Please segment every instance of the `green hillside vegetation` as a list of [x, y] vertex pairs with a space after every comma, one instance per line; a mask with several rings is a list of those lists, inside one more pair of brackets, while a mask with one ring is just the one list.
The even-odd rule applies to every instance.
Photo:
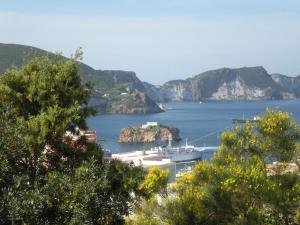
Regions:
[[[0, 74], [3, 74], [6, 70], [12, 66], [20, 67], [21, 66], [32, 58], [36, 56], [46, 55], [53, 56], [53, 53], [48, 52], [34, 47], [27, 46], [15, 44], [4, 44], [0, 43]], [[81, 78], [84, 83], [89, 82], [93, 83], [95, 89], [104, 92], [112, 89], [115, 85], [111, 78], [104, 73], [100, 71], [95, 70], [92, 68], [82, 63], [81, 62], [79, 70]]]
[[[12, 66], [16, 66], [19, 67], [23, 65], [27, 61], [36, 56], [46, 55], [53, 56], [53, 53], [48, 52], [38, 48], [23, 45], [13, 44], [4, 44], [0, 43], [0, 74], [3, 74], [6, 70]], [[114, 84], [113, 78], [103, 71], [99, 70], [95, 70], [85, 64], [80, 63], [79, 73], [83, 82], [90, 82], [94, 84], [94, 89], [98, 90], [103, 93], [108, 91], [114, 88], [118, 89], [118, 84]], [[122, 84], [125, 85], [127, 84]]]
[[[128, 106], [126, 104], [131, 96], [119, 96], [124, 92], [130, 94], [136, 92], [145, 92], [142, 82], [137, 78], [134, 72], [122, 71], [96, 70], [83, 63], [80, 63], [79, 72], [83, 83], [90, 83], [93, 85], [92, 98], [93, 96], [92, 106], [100, 107], [100, 112], [108, 113], [112, 111], [111, 107], [114, 103], [116, 101], [123, 104], [125, 108], [132, 107], [134, 105]], [[9, 67], [14, 66], [19, 67], [35, 56], [48, 55], [53, 58], [54, 54], [40, 49], [28, 46], [13, 44], [0, 44], [0, 75], [4, 73]], [[151, 100], [138, 106], [140, 107], [144, 107], [149, 109], [149, 112], [160, 112], [159, 107]], [[67, 58], [63, 57], [66, 61]], [[105, 95], [108, 97], [103, 97]]]
[[30, 58], [35, 55], [43, 55], [47, 54], [47, 52], [37, 48], [22, 45], [8, 44], [4, 44], [0, 43], [0, 74], [2, 74], [9, 68], [13, 65], [19, 67], [25, 62], [25, 60]]

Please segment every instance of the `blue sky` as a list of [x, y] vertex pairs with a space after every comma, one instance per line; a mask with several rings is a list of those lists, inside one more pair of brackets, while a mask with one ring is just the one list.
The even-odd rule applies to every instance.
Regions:
[[79, 46], [83, 47], [85, 53], [83, 61], [97, 69], [118, 69], [135, 71], [140, 79], [157, 84], [173, 79], [186, 78], [209, 69], [214, 69], [222, 67], [263, 66], [271, 73], [276, 72], [291, 75], [296, 75], [300, 74], [299, 54], [300, 50], [300, 1], [296, 0], [170, 0], [121, 0], [117, 1], [75, 0], [25, 0], [1, 0], [0, 13], [0, 42], [26, 44], [52, 51], [62, 51], [67, 57]]
[[300, 5], [299, 0], [215, 0], [134, 0], [113, 0], [109, 1], [99, 0], [28, 0], [1, 0], [1, 6], [2, 10], [23, 12], [24, 13], [48, 13], [53, 14], [57, 13], [66, 14], [95, 15], [118, 16], [165, 16], [188, 15], [200, 16], [203, 15], [211, 18], [216, 17], [229, 15], [230, 16], [238, 15], [275, 13], [298, 14]]

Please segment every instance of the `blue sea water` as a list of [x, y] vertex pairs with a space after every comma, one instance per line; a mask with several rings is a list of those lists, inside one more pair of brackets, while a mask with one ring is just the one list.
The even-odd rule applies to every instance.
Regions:
[[[221, 132], [232, 127], [232, 119], [237, 118], [242, 119], [243, 117], [251, 119], [255, 116], [262, 114], [267, 107], [290, 112], [298, 124], [300, 124], [300, 99], [288, 101], [249, 101], [227, 102], [204, 102], [200, 104], [196, 102], [185, 102], [167, 103], [166, 106], [169, 110], [162, 113], [143, 115], [99, 115], [88, 119], [88, 124], [90, 128], [97, 131], [97, 135], [103, 148], [108, 149], [113, 153], [137, 150], [146, 149], [154, 145], [152, 144], [144, 145], [122, 144], [117, 143], [120, 129], [129, 126], [139, 126], [149, 121], [156, 121], [161, 124], [170, 125], [174, 126], [180, 129], [180, 134], [182, 138], [182, 143], [176, 143], [179, 145], [185, 143], [186, 137], [190, 144], [197, 146], [216, 146], [220, 144], [220, 136]], [[209, 153], [205, 158], [209, 158], [213, 153]]]

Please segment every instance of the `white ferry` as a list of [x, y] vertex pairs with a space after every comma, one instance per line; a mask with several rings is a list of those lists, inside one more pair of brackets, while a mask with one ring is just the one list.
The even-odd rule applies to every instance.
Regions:
[[217, 150], [217, 147], [197, 147], [188, 144], [187, 140], [186, 139], [186, 144], [183, 146], [177, 147], [173, 147], [172, 144], [172, 140], [170, 135], [168, 146], [161, 148], [161, 155], [163, 159], [168, 159], [173, 162], [189, 161], [202, 159], [203, 150], [204, 151], [213, 151]]
[[120, 160], [126, 162], [132, 162], [136, 165], [146, 165], [144, 164], [151, 165], [149, 164], [156, 165], [160, 162], [161, 163], [175, 163], [180, 162], [200, 160], [202, 159], [202, 155], [204, 151], [216, 151], [218, 147], [217, 146], [205, 147], [207, 146], [201, 147], [196, 147], [187, 143], [183, 146], [178, 147], [172, 146], [171, 134], [169, 137], [169, 144], [165, 147], [160, 146], [156, 147], [146, 150], [135, 151], [131, 152], [127, 152], [112, 154], [112, 158]]

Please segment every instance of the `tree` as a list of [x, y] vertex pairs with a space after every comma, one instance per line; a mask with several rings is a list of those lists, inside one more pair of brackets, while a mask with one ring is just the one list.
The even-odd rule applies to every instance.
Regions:
[[267, 109], [265, 114], [261, 118], [258, 118], [257, 128], [259, 135], [259, 143], [261, 151], [263, 151], [281, 161], [288, 161], [292, 160], [295, 155], [296, 147], [296, 140], [299, 139], [299, 129], [295, 121], [291, 117], [289, 113], [280, 111], [275, 111]]
[[160, 208], [157, 207], [158, 199], [156, 198], [165, 199], [167, 196], [167, 186], [169, 178], [170, 172], [169, 170], [164, 170], [158, 167], [150, 167], [143, 181], [139, 185], [139, 189], [143, 194], [144, 199], [140, 200], [137, 205], [132, 212], [138, 212], [131, 216], [127, 217], [127, 224], [138, 225], [157, 225], [162, 224], [160, 217], [161, 216], [159, 212]]
[[64, 144], [63, 139], [65, 131], [73, 127], [86, 128], [85, 118], [92, 115], [94, 111], [87, 106], [91, 89], [89, 84], [82, 85], [78, 71], [79, 65], [76, 60], [80, 56], [80, 52], [76, 57], [70, 60], [64, 60], [62, 56], [58, 55], [37, 57], [32, 59], [20, 69], [14, 68], [7, 70], [0, 79], [0, 100], [3, 105], [7, 107], [9, 106], [18, 119], [18, 124], [23, 127], [26, 131], [25, 139], [27, 147], [30, 151], [30, 157], [27, 159], [33, 172], [32, 177], [38, 169], [39, 165], [37, 160], [41, 157], [46, 145], [55, 150], [56, 157], [51, 161], [51, 166], [58, 166], [60, 159], [68, 155], [67, 145], [63, 146]]
[[65, 136], [67, 131], [75, 135], [77, 126], [81, 129], [86, 129], [86, 118], [95, 112], [87, 106], [91, 87], [87, 84], [82, 84], [78, 72], [78, 64], [76, 60], [80, 54], [76, 54], [74, 58], [66, 59], [59, 55], [52, 55], [33, 58], [21, 68], [13, 68], [7, 71], [0, 79], [0, 165], [0, 224], [9, 224], [17, 221], [23, 224], [124, 224], [124, 218], [142, 193], [139, 189], [139, 182], [144, 178], [144, 172], [140, 167], [124, 164], [117, 160], [107, 161], [103, 159], [100, 146], [94, 143], [90, 143], [83, 137], [76, 141]]
[[238, 126], [233, 129], [222, 134], [222, 143], [218, 151], [214, 156], [211, 162], [202, 161], [196, 165], [191, 173], [187, 173], [181, 178], [168, 190], [169, 194], [161, 203], [153, 201], [147, 204], [143, 204], [141, 208], [137, 213], [136, 218], [148, 218], [152, 213], [152, 218], [160, 218], [159, 224], [219, 224], [296, 224], [299, 219], [300, 185], [300, 178], [298, 174], [288, 173], [281, 173], [270, 175], [267, 168], [267, 164], [271, 158], [285, 162], [295, 157], [296, 144], [299, 137], [299, 129], [288, 113], [278, 111], [268, 110], [258, 120], [256, 126], [248, 121], [244, 126]]
[[1, 129], [0, 136], [0, 223], [4, 225], [6, 220], [9, 215], [9, 209], [7, 206], [7, 200], [6, 189], [14, 184], [14, 176], [20, 175], [24, 172], [25, 168], [22, 159], [26, 151], [22, 136], [22, 129], [18, 128], [16, 119], [14, 115], [10, 114], [8, 109], [2, 106], [0, 109], [0, 125]]
[[146, 175], [144, 180], [140, 183], [139, 188], [139, 189], [143, 191], [149, 198], [158, 193], [159, 194], [164, 197], [166, 197], [166, 193], [167, 184], [169, 179], [170, 171], [168, 170], [164, 170], [159, 167], [151, 167]]

